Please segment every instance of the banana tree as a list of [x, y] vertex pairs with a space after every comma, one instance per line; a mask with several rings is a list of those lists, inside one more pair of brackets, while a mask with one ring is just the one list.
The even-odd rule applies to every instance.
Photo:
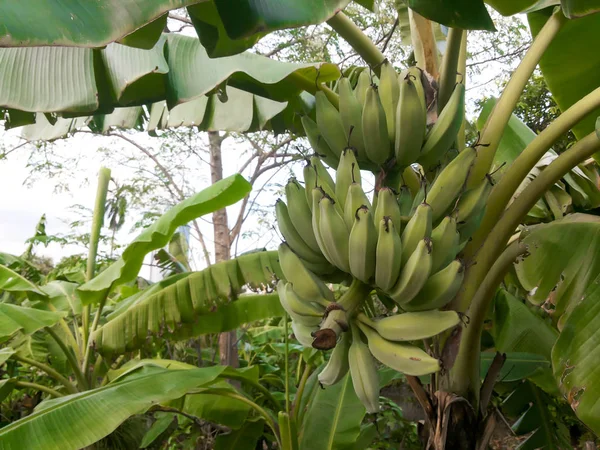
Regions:
[[[47, 94], [14, 99], [27, 79], [3, 77], [7, 84], [0, 87], [0, 100], [16, 124], [32, 123], [34, 116], [101, 114], [115, 107], [166, 100], [169, 115], [227, 81], [229, 85], [278, 101], [290, 101], [286, 107], [303, 113], [301, 129], [294, 114], [281, 112], [286, 128], [306, 134], [316, 154], [305, 169], [304, 185], [294, 182], [287, 193], [287, 204], [278, 204], [278, 225], [287, 242], [278, 250], [282, 271], [278, 288], [281, 304], [292, 319], [294, 334], [303, 345], [333, 352], [326, 367], [312, 379], [334, 387], [350, 385], [369, 413], [378, 411], [379, 382], [374, 358], [405, 375], [425, 413], [422, 440], [426, 448], [485, 448], [499, 419], [492, 397], [502, 395], [503, 366], [517, 368], [521, 378], [535, 384], [526, 394], [540, 400], [545, 394], [565, 399], [580, 419], [597, 434], [600, 430], [593, 359], [598, 335], [596, 251], [597, 218], [586, 214], [568, 215], [559, 221], [530, 228], [521, 226], [543, 197], [557, 217], [565, 213], [557, 199], [572, 170], [600, 150], [600, 137], [595, 127], [600, 101], [597, 54], [584, 45], [571, 49], [575, 42], [594, 42], [599, 30], [596, 5], [565, 1], [557, 8], [548, 8], [549, 2], [488, 2], [504, 15], [526, 10], [534, 40], [484, 124], [477, 142], [464, 146], [459, 133], [463, 121], [465, 86], [457, 68], [464, 65], [465, 52], [460, 52], [469, 28], [494, 28], [482, 2], [446, 5], [426, 0], [408, 2], [414, 12], [450, 27], [436, 91], [421, 67], [398, 74], [378, 48], [340, 11], [348, 2], [325, 2], [313, 9], [287, 2], [243, 1], [236, 10], [226, 1], [214, 0], [187, 8], [200, 36], [199, 42], [153, 33], [153, 55], [167, 55], [158, 76], [165, 90], [148, 89], [150, 71], [135, 69], [144, 81], [127, 93], [128, 84], [113, 81], [106, 91], [101, 79], [82, 78], [98, 58], [111, 75], [124, 72], [111, 55], [129, 51], [116, 46], [102, 50], [63, 50], [81, 58], [71, 65], [81, 96], [59, 102]], [[141, 347], [149, 330], [178, 339], [213, 330], [237, 317], [226, 305], [218, 306], [214, 320], [195, 319], [192, 292], [205, 292], [211, 298], [205, 274], [192, 289], [192, 280], [182, 279], [148, 297], [125, 303], [119, 314], [90, 331], [97, 352], [108, 355]], [[248, 47], [270, 30], [325, 21], [349, 43], [371, 68], [352, 79], [328, 85], [340, 72], [328, 66], [295, 67], [274, 65], [269, 76], [240, 68], [242, 59], [257, 61], [253, 55], [209, 59], [202, 47], [230, 54]], [[520, 94], [538, 63], [563, 113], [551, 125], [524, 145], [500, 174], [493, 165]], [[548, 430], [550, 421], [538, 409], [515, 407], [507, 397], [504, 406], [529, 424], [530, 435], [523, 448], [560, 447], [564, 439]], [[79, 289], [84, 304], [101, 304], [114, 287], [135, 275], [135, 267], [119, 262]], [[312, 448], [306, 439], [315, 432], [293, 415], [281, 414], [279, 436], [283, 448]], [[539, 165], [559, 136], [572, 129], [579, 141], [565, 152]], [[22, 65], [32, 59], [42, 62], [43, 48], [4, 50], [3, 56]], [[415, 50], [435, 55], [425, 39], [428, 23], [416, 19]], [[376, 174], [375, 196], [369, 199], [361, 189], [359, 168]], [[106, 40], [90, 44], [80, 37], [70, 45], [103, 45]], [[542, 320], [527, 307], [543, 305]], [[4, 45], [19, 45], [12, 30]], [[219, 77], [202, 77], [210, 64]], [[149, 122], [161, 122], [166, 110], [161, 110]], [[201, 113], [202, 129], [210, 129], [209, 120]], [[120, 39], [135, 28], [115, 30]], [[337, 171], [333, 180], [323, 163]], [[491, 313], [493, 330], [484, 329]], [[332, 436], [326, 449], [337, 446]], [[332, 291], [325, 281], [340, 286]], [[48, 87], [39, 80], [40, 93]]]

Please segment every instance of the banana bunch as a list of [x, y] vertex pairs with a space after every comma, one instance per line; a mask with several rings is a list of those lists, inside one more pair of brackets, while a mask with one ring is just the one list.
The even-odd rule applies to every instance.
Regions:
[[448, 102], [433, 125], [427, 130], [427, 103], [422, 71], [417, 68], [411, 68], [398, 74], [388, 61], [381, 65], [381, 73], [377, 84], [365, 69], [360, 73], [354, 89], [349, 78], [341, 78], [337, 84], [339, 99], [339, 108], [335, 107], [324, 92], [318, 91], [315, 96], [316, 112], [316, 122], [304, 115], [302, 122], [306, 135], [314, 151], [332, 168], [337, 166], [345, 150], [351, 147], [355, 152], [358, 161], [364, 169], [375, 170], [384, 165], [405, 168], [417, 162], [427, 171], [439, 166], [454, 142], [463, 120], [464, 113], [465, 89], [463, 84], [457, 84]]
[[[450, 152], [463, 119], [464, 109], [464, 86], [458, 83], [436, 122], [428, 127], [426, 94], [421, 71], [413, 67], [398, 75], [389, 63], [383, 63], [377, 85], [365, 70], [359, 74], [355, 88], [346, 77], [338, 81], [339, 108], [334, 107], [323, 91], [316, 94], [316, 122], [305, 115], [302, 122], [315, 155], [308, 159], [300, 181], [292, 178], [285, 187], [285, 199], [276, 202], [277, 221], [285, 242], [278, 247], [279, 260], [284, 279], [278, 281], [277, 288], [282, 306], [291, 318], [294, 335], [302, 345], [331, 352], [328, 362], [317, 377], [323, 386], [334, 385], [349, 373], [356, 393], [369, 412], [378, 412], [379, 386], [377, 367], [380, 363], [409, 375], [420, 376], [441, 370], [441, 361], [421, 348], [419, 341], [432, 338], [459, 325], [462, 319], [456, 311], [444, 310], [460, 289], [465, 274], [459, 253], [480, 224], [492, 185], [490, 176], [477, 185], [467, 188], [466, 181], [477, 156], [477, 148], [466, 148], [457, 154]], [[420, 188], [405, 185], [402, 177], [384, 177], [388, 186], [378, 186], [371, 197], [362, 187], [361, 169], [379, 173], [404, 174], [421, 166], [415, 175], [421, 179]], [[394, 309], [378, 317], [364, 304], [374, 291], [387, 298]], [[326, 283], [338, 284], [335, 294]]]

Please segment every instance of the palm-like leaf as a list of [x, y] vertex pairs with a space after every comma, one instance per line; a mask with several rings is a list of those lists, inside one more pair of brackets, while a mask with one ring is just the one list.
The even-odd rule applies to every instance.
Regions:
[[182, 339], [208, 333], [214, 333], [234, 329], [244, 323], [275, 316], [282, 315], [282, 310], [276, 295], [267, 296], [263, 295], [243, 296], [230, 303], [241, 291], [243, 286], [248, 285], [256, 289], [263, 289], [271, 285], [274, 276], [282, 278], [276, 252], [261, 252], [249, 254], [229, 261], [216, 264], [202, 271], [177, 275], [178, 280], [158, 289], [151, 286], [148, 293], [141, 292], [133, 300], [127, 299], [127, 307], [120, 308], [118, 313], [111, 315], [110, 320], [92, 335], [97, 351], [108, 353], [118, 353], [139, 348], [145, 344], [148, 337], [154, 335], [167, 336], [177, 339]]
[[172, 208], [141, 234], [125, 249], [121, 257], [103, 272], [79, 288], [79, 293], [83, 304], [95, 303], [106, 296], [112, 287], [131, 280], [138, 274], [145, 256], [149, 252], [165, 246], [177, 228], [196, 218], [234, 203], [244, 197], [252, 187], [241, 175], [234, 175], [216, 183]]

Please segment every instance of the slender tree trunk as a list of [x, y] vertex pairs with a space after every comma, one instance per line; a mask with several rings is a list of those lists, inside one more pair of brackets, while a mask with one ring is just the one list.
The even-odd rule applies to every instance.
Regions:
[[[216, 263], [228, 260], [230, 259], [230, 246], [231, 246], [227, 214], [226, 209], [222, 209], [213, 213], [213, 224], [214, 236], [215, 258]], [[221, 333], [219, 337], [219, 344], [220, 364], [238, 368], [237, 340], [236, 331]], [[222, 155], [221, 146], [223, 138], [216, 132], [209, 132], [210, 163], [211, 167], [211, 181], [213, 184], [219, 181], [223, 178]]]

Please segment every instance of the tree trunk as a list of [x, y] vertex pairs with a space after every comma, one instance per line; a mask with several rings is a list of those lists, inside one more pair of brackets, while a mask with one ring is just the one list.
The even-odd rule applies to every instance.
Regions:
[[[215, 263], [230, 260], [230, 239], [228, 221], [226, 209], [222, 209], [213, 213], [214, 246], [215, 254]], [[234, 367], [238, 367], [237, 339], [235, 331], [221, 333], [219, 337], [219, 346], [220, 364]], [[216, 132], [208, 132], [209, 138], [210, 161], [211, 171], [211, 181], [213, 184], [219, 181], [223, 178], [222, 155], [221, 146], [223, 138]]]

